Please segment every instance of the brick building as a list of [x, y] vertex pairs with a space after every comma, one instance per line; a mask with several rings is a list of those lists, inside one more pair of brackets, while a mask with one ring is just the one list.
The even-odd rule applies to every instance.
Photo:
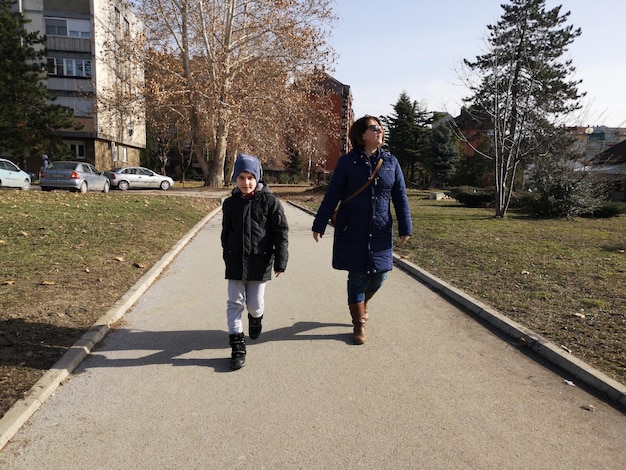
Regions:
[[340, 156], [348, 152], [351, 148], [348, 136], [349, 129], [354, 121], [352, 105], [352, 97], [350, 86], [342, 83], [327, 74], [327, 78], [321, 82], [321, 86], [330, 94], [333, 114], [340, 117], [337, 129], [329, 129], [328, 134], [331, 137], [327, 140], [326, 147], [320, 151], [318, 162], [323, 164], [325, 170], [332, 171], [335, 167]]

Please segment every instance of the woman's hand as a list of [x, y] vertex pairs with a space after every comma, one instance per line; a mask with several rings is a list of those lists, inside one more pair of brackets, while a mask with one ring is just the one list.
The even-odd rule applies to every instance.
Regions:
[[410, 235], [407, 235], [399, 237], [399, 242], [402, 244], [406, 242], [410, 237]]
[[323, 238], [323, 234], [322, 234], [318, 232], [313, 232], [313, 238], [314, 238], [317, 243], [318, 241], [318, 237], [319, 239]]

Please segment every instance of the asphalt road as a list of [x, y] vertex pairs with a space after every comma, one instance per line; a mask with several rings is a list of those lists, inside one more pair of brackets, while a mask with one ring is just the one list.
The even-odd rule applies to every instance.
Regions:
[[290, 227], [290, 260], [287, 272], [267, 285], [264, 331], [257, 341], [248, 340], [247, 366], [237, 372], [230, 371], [225, 309], [226, 291], [219, 239], [222, 215], [218, 212], [175, 257], [166, 270], [139, 296], [130, 310], [0, 450], [0, 468], [111, 469], [357, 468], [464, 469], [626, 469], [626, 415], [538, 361], [513, 342], [493, 332], [400, 269], [394, 269], [384, 287], [371, 302], [367, 344], [357, 347], [350, 343], [351, 324], [346, 304], [345, 273], [330, 268], [332, 230], [317, 245], [311, 237], [311, 216], [286, 205]]

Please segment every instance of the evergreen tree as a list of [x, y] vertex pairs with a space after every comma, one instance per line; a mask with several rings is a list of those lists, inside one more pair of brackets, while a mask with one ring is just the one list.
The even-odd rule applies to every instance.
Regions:
[[571, 60], [561, 60], [568, 47], [582, 31], [566, 24], [570, 12], [561, 14], [561, 5], [546, 11], [545, 0], [511, 0], [509, 4], [502, 4], [504, 12], [497, 24], [488, 26], [489, 34], [487, 42], [489, 50], [472, 62], [466, 60], [465, 64], [478, 76], [478, 80], [470, 80], [469, 88], [474, 95], [467, 99], [476, 109], [487, 114], [491, 120], [493, 131], [492, 159], [496, 192], [496, 217], [503, 217], [507, 211], [515, 181], [516, 170], [520, 164], [531, 162], [533, 157], [544, 153], [564, 117], [580, 108], [580, 95], [577, 88], [581, 82], [567, 78], [575, 71]]
[[62, 144], [61, 138], [54, 131], [58, 129], [71, 127], [73, 123], [73, 113], [71, 109], [51, 103], [55, 98], [47, 89], [42, 73], [45, 69], [45, 39], [38, 32], [28, 33], [23, 26], [28, 22], [21, 13], [11, 11], [12, 0], [0, 0], [0, 66], [3, 72], [0, 76], [0, 149], [11, 152], [15, 157], [23, 158], [27, 152], [39, 152], [44, 151], [52, 153]]
[[412, 102], [406, 92], [402, 92], [393, 108], [395, 112], [388, 116], [381, 116], [381, 120], [385, 123], [387, 130], [386, 144], [390, 152], [396, 156], [408, 180], [415, 181], [415, 173], [419, 166], [422, 153], [428, 144], [427, 139], [429, 130], [427, 126], [431, 121], [426, 110], [421, 108], [417, 101]]
[[426, 154], [425, 163], [431, 174], [431, 181], [429, 187], [433, 183], [440, 185], [447, 182], [453, 173], [459, 160], [460, 151], [457, 143], [453, 138], [451, 128], [444, 123], [433, 127], [429, 138], [430, 150]]

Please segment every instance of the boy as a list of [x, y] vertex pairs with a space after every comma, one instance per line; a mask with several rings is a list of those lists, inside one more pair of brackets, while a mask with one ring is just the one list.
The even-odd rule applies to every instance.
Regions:
[[285, 271], [288, 259], [288, 226], [282, 205], [278, 199], [261, 180], [262, 169], [258, 158], [250, 155], [240, 154], [235, 161], [234, 174], [236, 186], [231, 196], [224, 200], [222, 208], [223, 216], [221, 239], [228, 283], [227, 318], [230, 344], [232, 348], [230, 365], [233, 371], [245, 366], [246, 348], [242, 323], [242, 315], [245, 303], [248, 309], [249, 333], [250, 339], [257, 339], [261, 333], [264, 308], [264, 295], [266, 283], [271, 279], [272, 266], [276, 277]]

